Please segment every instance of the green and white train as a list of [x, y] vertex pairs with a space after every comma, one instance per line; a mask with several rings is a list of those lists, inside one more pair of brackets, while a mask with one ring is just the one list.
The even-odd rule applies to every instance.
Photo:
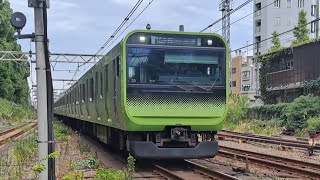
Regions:
[[228, 89], [228, 46], [222, 37], [216, 34], [143, 30], [137, 30], [128, 34], [56, 101], [54, 107], [55, 115], [77, 128], [96, 137], [101, 141], [128, 152], [138, 159], [167, 159], [200, 158], [214, 157], [218, 151], [218, 144], [214, 138], [217, 131], [221, 130], [227, 111]]

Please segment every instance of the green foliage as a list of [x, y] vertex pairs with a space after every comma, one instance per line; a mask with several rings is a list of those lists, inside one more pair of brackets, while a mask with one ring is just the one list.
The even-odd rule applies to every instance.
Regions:
[[297, 39], [293, 42], [293, 46], [294, 45], [298, 44], [303, 43], [309, 40], [309, 36], [308, 35], [309, 31], [307, 27], [307, 20], [306, 15], [307, 15], [305, 11], [303, 10], [301, 10], [298, 15], [298, 23], [296, 27], [295, 25], [295, 31], [294, 29], [293, 33], [296, 38]]
[[312, 95], [307, 95], [309, 96], [300, 96], [300, 97], [295, 99], [295, 100], [282, 110], [282, 114], [281, 119], [285, 120], [286, 126], [290, 129], [299, 130], [303, 129], [307, 127], [307, 120], [312, 117], [316, 116], [320, 114], [320, 100], [319, 98]]
[[306, 95], [311, 94], [318, 95], [319, 97], [320, 93], [320, 76], [318, 79], [307, 81], [303, 83], [303, 94]]
[[232, 129], [229, 129], [230, 126], [227, 126], [226, 130], [230, 130], [238, 132], [242, 132], [259, 134], [266, 135], [279, 134], [281, 131], [281, 125], [278, 120], [274, 119], [272, 120], [263, 121], [261, 120], [244, 120], [235, 125], [235, 123], [232, 127]]
[[56, 152], [51, 153], [48, 155], [48, 159], [54, 159], [58, 157], [59, 153], [60, 152], [54, 151]]
[[229, 107], [227, 115], [227, 121], [234, 123], [247, 118], [248, 112], [248, 108], [249, 106], [248, 101], [248, 97], [236, 94], [234, 94], [230, 96], [229, 103], [228, 107]]
[[280, 38], [279, 40], [279, 35], [275, 30], [272, 34], [272, 39], [271, 43], [272, 41], [272, 46], [269, 50], [269, 52], [273, 52], [281, 49]]
[[80, 172], [72, 172], [64, 176], [63, 177], [62, 179], [65, 180], [83, 180], [84, 179], [84, 175]]
[[130, 154], [129, 157], [127, 159], [127, 166], [124, 171], [126, 180], [133, 180], [133, 178], [134, 180], [133, 175], [135, 171], [135, 161], [134, 156], [133, 158]]
[[56, 140], [62, 141], [66, 141], [68, 140], [68, 136], [71, 134], [71, 130], [67, 127], [65, 126], [60, 122], [55, 121], [53, 127], [54, 125], [54, 135]]
[[[4, 61], [0, 61], [0, 98], [4, 98], [10, 101], [20, 104], [27, 105], [29, 97], [27, 77], [29, 76], [30, 69], [29, 64], [25, 62], [21, 63]], [[9, 21], [12, 13], [12, 9], [10, 8], [10, 4], [8, 1], [4, 1], [4, 2], [0, 4], [0, 51], [21, 51], [21, 47], [17, 44], [15, 39], [13, 38], [14, 30]]]
[[265, 105], [253, 107], [249, 109], [249, 119], [253, 119], [270, 120], [275, 118], [279, 118], [281, 117], [281, 113], [283, 109], [284, 108], [288, 106], [288, 103], [278, 103], [280, 104], [275, 104]]
[[81, 160], [80, 166], [85, 169], [92, 169], [96, 168], [97, 164], [96, 163], [96, 159], [93, 157], [89, 157], [91, 158], [86, 159], [82, 161]]
[[125, 175], [126, 174], [122, 171], [113, 169], [107, 169], [99, 168], [98, 170], [97, 168], [96, 174], [94, 178], [96, 180], [126, 180]]
[[46, 169], [45, 165], [41, 164], [35, 164], [34, 166], [33, 164], [32, 170], [36, 173], [40, 173]]
[[33, 119], [35, 116], [35, 112], [31, 107], [23, 106], [18, 105], [11, 102], [5, 99], [1, 99], [0, 97], [0, 119], [4, 119], [9, 121], [12, 122], [19, 122], [24, 119]]
[[320, 116], [316, 116], [318, 117], [313, 117], [307, 120], [307, 126], [308, 124], [307, 129], [309, 131], [320, 131]]

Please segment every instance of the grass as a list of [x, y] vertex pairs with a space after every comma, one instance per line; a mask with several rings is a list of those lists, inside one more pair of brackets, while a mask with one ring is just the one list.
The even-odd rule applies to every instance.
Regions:
[[269, 135], [280, 134], [282, 129], [282, 128], [277, 120], [270, 120], [266, 121], [258, 120], [242, 120], [244, 121], [239, 121], [237, 124], [226, 121], [225, 126], [224, 124], [224, 129], [232, 131], [241, 132], [251, 133], [265, 135]]
[[13, 122], [20, 122], [24, 119], [33, 119], [36, 117], [36, 113], [35, 110], [30, 107], [21, 106], [13, 103], [7, 100], [0, 98], [0, 121], [3, 120], [5, 120], [12, 123]]
[[56, 140], [61, 141], [67, 141], [69, 137], [70, 134], [71, 136], [71, 132], [70, 128], [66, 127], [63, 123], [58, 121], [54, 121], [53, 128], [54, 126], [54, 135]]

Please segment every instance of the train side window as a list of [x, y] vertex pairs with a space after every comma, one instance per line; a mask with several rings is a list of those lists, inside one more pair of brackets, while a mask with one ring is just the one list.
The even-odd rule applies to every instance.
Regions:
[[106, 92], [108, 92], [108, 68], [109, 68], [107, 64], [106, 66], [106, 70], [105, 74], [106, 72], [105, 76], [106, 80], [105, 79], [106, 87], [105, 85], [106, 89]]
[[103, 84], [104, 86], [103, 81], [103, 71], [101, 71], [100, 74], [100, 92], [101, 100], [103, 97]]
[[118, 78], [120, 74], [120, 60], [119, 55], [116, 59], [116, 63], [117, 73]]
[[82, 86], [81, 90], [82, 89], [81, 97], [82, 96], [81, 98], [83, 103], [84, 101], [85, 103], [85, 94], [86, 96], [85, 88], [85, 84], [80, 85]]
[[95, 83], [94, 81], [95, 85], [95, 92], [94, 90], [95, 94], [95, 98], [98, 99], [98, 95], [100, 94], [99, 91], [99, 84], [98, 86], [99, 82], [98, 75], [99, 75], [97, 71], [95, 74]]
[[92, 77], [90, 80], [90, 88], [89, 86], [90, 90], [89, 88], [90, 94], [90, 101], [93, 101], [94, 99], [94, 80]]
[[85, 84], [86, 88], [86, 97], [85, 100], [86, 98], [89, 102], [89, 79], [86, 80], [86, 86]]

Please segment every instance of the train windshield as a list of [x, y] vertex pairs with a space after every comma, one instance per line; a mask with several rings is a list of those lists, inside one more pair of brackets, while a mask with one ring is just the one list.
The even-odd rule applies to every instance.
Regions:
[[208, 39], [191, 36], [172, 36], [168, 35], [164, 36], [143, 36], [133, 36], [127, 45], [127, 61], [126, 65], [127, 69], [127, 80], [128, 88], [141, 89], [154, 91], [163, 89], [165, 91], [200, 91], [206, 92], [216, 88], [225, 89], [226, 83], [225, 74], [226, 58], [226, 49], [220, 45], [214, 44], [214, 42], [221, 42], [219, 41], [211, 41], [211, 45], [213, 44], [217, 47], [208, 47], [208, 43], [204, 47], [205, 42], [209, 42]]
[[153, 85], [157, 84], [162, 85], [190, 85], [199, 86], [205, 89], [214, 86], [218, 87], [225, 86], [225, 72], [221, 72], [225, 70], [225, 50], [221, 49], [185, 48], [181, 48], [163, 47], [159, 48], [137, 47], [129, 47], [127, 50], [127, 76], [129, 85], [132, 84], [148, 85], [149, 84]]

